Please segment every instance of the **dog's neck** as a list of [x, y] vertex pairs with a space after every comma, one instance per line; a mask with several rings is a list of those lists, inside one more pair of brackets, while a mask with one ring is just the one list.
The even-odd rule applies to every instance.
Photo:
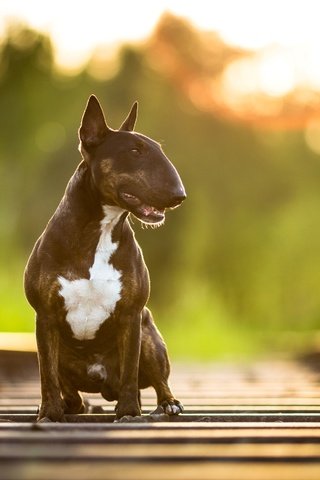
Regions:
[[[90, 170], [84, 160], [78, 166], [74, 174], [71, 178], [68, 184], [63, 201], [64, 205], [69, 202], [72, 212], [78, 212], [83, 217], [83, 221], [87, 220], [89, 222], [95, 221], [102, 222], [105, 224], [110, 222], [114, 223], [115, 219], [123, 218], [124, 221], [128, 214], [128, 212], [122, 209], [108, 200], [101, 198], [97, 188], [94, 183]], [[76, 204], [76, 208], [71, 208]]]
[[83, 213], [86, 211], [90, 213], [91, 218], [94, 213], [99, 216], [103, 216], [102, 203], [97, 190], [94, 185], [93, 179], [89, 169], [85, 161], [82, 161], [77, 168], [70, 180], [67, 187], [65, 197], [71, 204], [81, 205], [80, 211]]

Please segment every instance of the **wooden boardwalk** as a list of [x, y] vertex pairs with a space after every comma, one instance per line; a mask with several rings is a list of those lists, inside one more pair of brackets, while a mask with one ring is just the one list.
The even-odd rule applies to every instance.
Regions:
[[100, 479], [161, 480], [237, 479], [242, 480], [320, 480], [320, 389], [318, 373], [299, 363], [284, 361], [261, 361], [252, 365], [216, 363], [208, 365], [174, 365], [171, 380], [176, 395], [185, 404], [185, 414], [173, 418], [162, 415], [147, 416], [155, 407], [155, 397], [152, 390], [143, 391], [144, 416], [141, 421], [130, 423], [114, 423], [113, 405], [105, 403], [99, 395], [91, 395], [92, 413], [84, 415], [68, 415], [68, 423], [35, 424], [37, 406], [39, 402], [39, 385], [34, 354], [7, 352], [0, 359], [0, 480], [7, 480], [96, 480]]

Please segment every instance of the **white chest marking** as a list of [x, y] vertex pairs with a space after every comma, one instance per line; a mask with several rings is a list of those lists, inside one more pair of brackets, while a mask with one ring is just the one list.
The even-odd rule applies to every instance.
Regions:
[[111, 237], [113, 229], [124, 211], [118, 207], [103, 206], [105, 216], [101, 222], [101, 231], [100, 238], [97, 245], [93, 264], [89, 270], [90, 275], [90, 279], [83, 279], [69, 280], [61, 276], [58, 277], [61, 287], [59, 293], [64, 299], [65, 307], [67, 311], [66, 319], [71, 327], [74, 337], [80, 340], [89, 340], [94, 338], [97, 331], [101, 325], [113, 312], [121, 296], [121, 290], [122, 286], [121, 277], [121, 272], [117, 270], [109, 263], [111, 256], [118, 247], [118, 243], [113, 243]]

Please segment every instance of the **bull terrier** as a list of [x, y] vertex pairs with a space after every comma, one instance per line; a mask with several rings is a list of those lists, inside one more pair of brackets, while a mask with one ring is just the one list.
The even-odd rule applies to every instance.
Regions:
[[146, 305], [150, 289], [149, 274], [128, 218], [130, 213], [144, 224], [156, 226], [163, 224], [166, 210], [178, 207], [187, 196], [178, 173], [157, 142], [134, 130], [137, 114], [137, 101], [118, 130], [111, 129], [107, 124], [99, 102], [93, 94], [89, 99], [83, 115], [79, 132], [81, 161], [69, 182], [61, 202], [34, 247], [25, 270], [25, 290], [27, 298], [36, 313], [36, 331], [41, 387], [41, 404], [37, 421], [65, 421], [64, 414], [85, 413], [85, 404], [80, 392], [100, 393], [107, 401], [116, 401], [116, 419], [141, 415], [140, 389], [152, 386], [156, 392], [158, 404], [167, 415], [178, 414], [183, 410], [181, 403], [175, 399], [168, 385], [170, 367], [166, 346]]

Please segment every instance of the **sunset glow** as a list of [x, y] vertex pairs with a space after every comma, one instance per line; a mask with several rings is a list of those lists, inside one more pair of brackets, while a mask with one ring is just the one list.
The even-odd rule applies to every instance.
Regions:
[[318, 25], [318, 15], [319, 5], [316, 0], [309, 0], [292, 2], [288, 0], [277, 1], [231, 0], [220, 1], [220, 0], [189, 2], [181, 0], [160, 0], [156, 2], [150, 2], [146, 0], [137, 0], [133, 2], [113, 2], [112, 7], [102, 0], [91, 0], [89, 5], [83, 2], [57, 0], [53, 2], [42, 2], [38, 0], [2, 0], [0, 4], [0, 32], [4, 30], [6, 25], [13, 20], [22, 21], [37, 29], [50, 33], [56, 48], [58, 62], [68, 65], [84, 62], [97, 45], [112, 45], [126, 41], [140, 41], [148, 36], [163, 13], [168, 11], [187, 19], [202, 29], [215, 31], [228, 43], [254, 50], [273, 45], [288, 47], [304, 46], [308, 51], [320, 44], [320, 31]]
[[[171, 0], [123, 2], [113, 3], [112, 7], [102, 0], [91, 0], [90, 5], [82, 2], [56, 0], [47, 4], [38, 0], [3, 0], [0, 4], [0, 40], [9, 24], [19, 21], [49, 35], [53, 42], [56, 66], [65, 73], [76, 73], [96, 54], [90, 64], [91, 73], [98, 78], [104, 79], [107, 72], [99, 67], [101, 60], [109, 62], [108, 75], [116, 70], [115, 54], [119, 44], [126, 42], [143, 42], [151, 35], [161, 16], [167, 11], [185, 19], [194, 26], [203, 30], [216, 32], [225, 43], [245, 50], [243, 56], [227, 64], [219, 82], [219, 92], [228, 108], [237, 108], [239, 113], [250, 106], [255, 113], [264, 111], [275, 114], [280, 111], [282, 98], [293, 93], [300, 99], [306, 99], [306, 92], [320, 92], [320, 56], [318, 50], [320, 43], [320, 30], [318, 26], [319, 3], [314, 0], [292, 2], [288, 0], [276, 1], [235, 0], [186, 2], [182, 0]], [[196, 85], [188, 85], [188, 89], [193, 92], [204, 90]], [[208, 103], [208, 95], [202, 92], [202, 101], [199, 97], [197, 102]], [[259, 96], [258, 104], [252, 96]]]

